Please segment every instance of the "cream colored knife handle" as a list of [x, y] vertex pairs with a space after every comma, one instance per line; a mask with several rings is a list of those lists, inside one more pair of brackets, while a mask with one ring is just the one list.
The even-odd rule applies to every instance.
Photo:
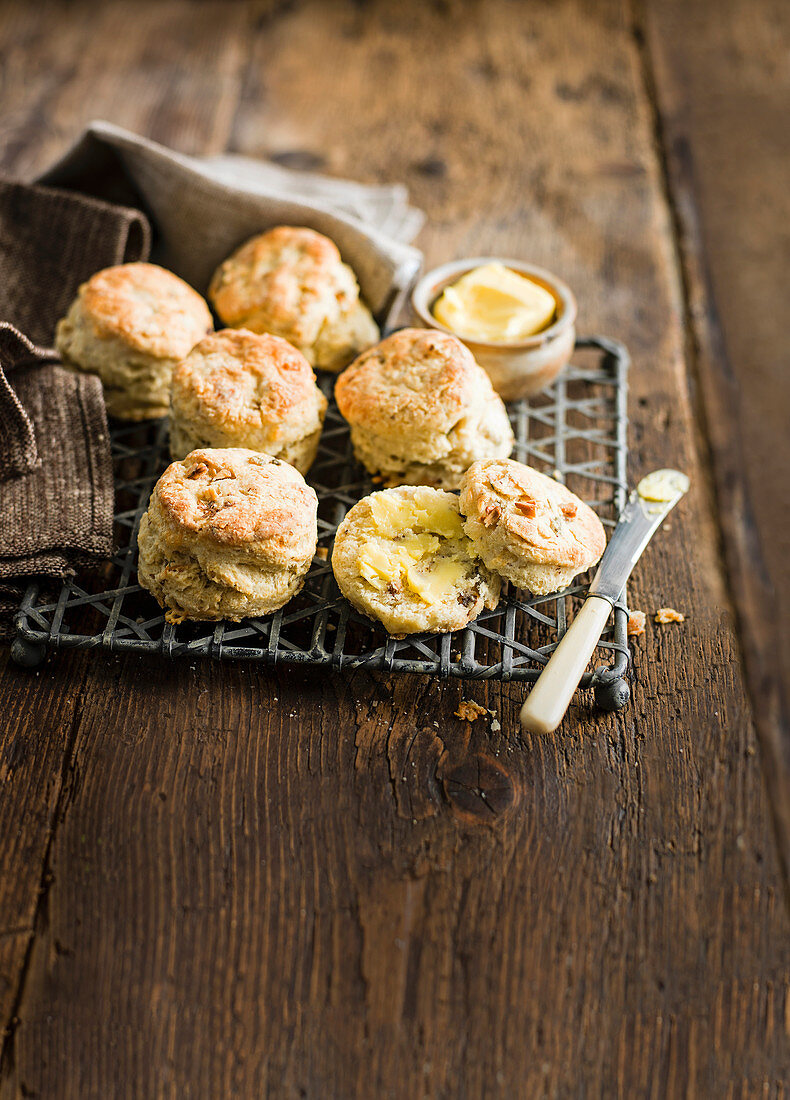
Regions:
[[596, 596], [589, 596], [556, 648], [529, 694], [521, 710], [521, 724], [526, 731], [544, 735], [555, 730], [562, 720], [604, 628], [612, 608], [609, 600]]

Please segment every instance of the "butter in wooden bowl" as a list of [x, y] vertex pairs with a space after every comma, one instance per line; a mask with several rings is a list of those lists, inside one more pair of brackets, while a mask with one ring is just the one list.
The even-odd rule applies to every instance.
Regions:
[[554, 318], [557, 310], [557, 300], [543, 285], [495, 261], [473, 269], [445, 288], [433, 306], [433, 313], [436, 319], [459, 336], [480, 341], [510, 343], [523, 340], [544, 330]]
[[544, 269], [516, 260], [485, 257], [452, 262], [438, 267], [421, 278], [412, 293], [412, 307], [418, 322], [425, 327], [448, 331], [463, 341], [489, 376], [497, 392], [507, 401], [532, 396], [549, 386], [569, 360], [575, 344], [576, 300], [566, 284]]

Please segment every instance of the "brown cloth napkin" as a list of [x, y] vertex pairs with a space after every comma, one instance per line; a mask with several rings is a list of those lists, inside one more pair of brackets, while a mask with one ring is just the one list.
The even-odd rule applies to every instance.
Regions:
[[0, 636], [11, 634], [12, 616], [31, 578], [62, 578], [77, 567], [105, 559], [112, 551], [113, 484], [108, 432], [101, 384], [95, 376], [75, 374], [57, 365], [57, 354], [49, 346], [57, 320], [65, 313], [80, 283], [101, 267], [148, 257], [151, 230], [140, 212], [57, 190], [0, 179], [0, 516]]

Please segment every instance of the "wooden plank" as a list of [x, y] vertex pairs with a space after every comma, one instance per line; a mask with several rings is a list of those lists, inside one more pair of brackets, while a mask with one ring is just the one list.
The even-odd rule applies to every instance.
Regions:
[[[523, 254], [562, 273], [580, 293], [583, 326], [624, 338], [632, 349], [633, 474], [672, 462], [691, 472], [695, 490], [640, 566], [632, 601], [649, 611], [670, 602], [690, 615], [683, 628], [651, 628], [636, 647], [632, 707], [615, 718], [576, 705], [558, 734], [539, 740], [518, 736], [520, 688], [366, 677], [335, 678], [206, 663], [194, 666], [94, 659], [73, 741], [76, 788], [52, 844], [46, 922], [34, 940], [3, 1094], [365, 1096], [712, 1095], [762, 1095], [786, 1083], [790, 941], [766, 797], [722, 571], [710, 494], [685, 372], [682, 298], [638, 53], [628, 15], [617, 2], [537, 4], [527, 10], [499, 0], [484, 6], [304, 4], [259, 14], [232, 134], [238, 150], [271, 153], [362, 178], [404, 179], [431, 219], [423, 238], [429, 262], [477, 251]], [[139, 39], [89, 110], [115, 119], [127, 72], [145, 52]], [[501, 732], [453, 717], [462, 693], [495, 709]], [[205, 26], [177, 56], [186, 70], [212, 36]], [[84, 112], [90, 91], [72, 89], [72, 112]]]
[[690, 348], [710, 443], [718, 505], [752, 699], [767, 765], [766, 770], [786, 871], [790, 866], [790, 708], [784, 684], [790, 682], [790, 449], [786, 446], [790, 383], [786, 365], [786, 278], [790, 249], [783, 228], [790, 218], [787, 166], [790, 161], [790, 127], [786, 124], [790, 77], [786, 61], [790, 40], [790, 8], [779, 0], [760, 0], [747, 6], [730, 1], [715, 8], [672, 1], [647, 6], [644, 26], [657, 108], [664, 139], [669, 186], [679, 230], [693, 336]]
[[56, 819], [62, 813], [68, 785], [75, 715], [86, 673], [86, 663], [77, 659], [69, 665], [48, 666], [36, 673], [22, 673], [10, 666], [7, 650], [0, 661], [0, 696], [4, 718], [0, 726], [0, 929], [0, 1033], [7, 1033], [19, 994], [19, 985], [40, 905], [40, 896], [45, 887], [44, 866]]
[[[52, 1], [34, 6], [18, 3], [5, 5], [0, 26], [0, 53], [3, 59], [0, 109], [3, 119], [0, 169], [9, 175], [28, 176], [48, 165], [98, 111], [98, 103], [117, 123], [157, 134], [160, 125], [184, 147], [212, 151], [223, 146], [231, 110], [237, 99], [240, 64], [245, 57], [243, 27], [249, 14], [243, 8], [229, 14], [219, 3], [205, 5], [199, 16], [183, 1], [135, 8], [136, 36], [125, 33], [132, 12], [126, 7], [75, 5], [69, 10]], [[34, 929], [46, 923], [46, 896], [51, 880], [47, 854], [73, 788], [72, 753], [82, 689], [93, 658], [75, 653], [48, 663], [37, 673], [22, 672], [10, 663], [5, 652], [0, 669], [0, 692], [5, 720], [0, 725], [0, 989], [1, 1062], [5, 1063], [16, 1022], [12, 1019], [19, 999]], [[171, 33], [178, 33], [190, 51], [192, 64], [212, 68], [211, 86], [201, 76], [191, 81], [190, 70], [173, 65]], [[209, 33], [221, 15], [225, 33]], [[116, 65], [126, 76], [120, 83], [112, 76]], [[182, 96], [190, 103], [189, 111], [181, 115]]]

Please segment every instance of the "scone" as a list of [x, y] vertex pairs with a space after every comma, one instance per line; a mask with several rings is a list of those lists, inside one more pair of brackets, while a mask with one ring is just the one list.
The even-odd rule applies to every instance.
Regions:
[[306, 227], [279, 226], [252, 238], [221, 264], [211, 280], [208, 295], [223, 324], [234, 328], [242, 327], [258, 333], [266, 332], [283, 337], [300, 350], [313, 366], [335, 371], [342, 369], [362, 350], [379, 339], [379, 330], [366, 305], [362, 302], [355, 274], [342, 260], [336, 245], [327, 237]]
[[405, 329], [396, 332], [360, 356], [337, 380], [335, 394], [340, 412], [348, 420], [355, 454], [372, 475], [379, 475], [387, 485], [424, 484], [451, 489], [458, 488], [464, 473], [475, 460], [509, 456], [514, 440], [506, 409], [486, 374], [463, 343], [452, 335], [425, 329]]
[[108, 412], [114, 416], [133, 421], [166, 415], [168, 409], [172, 369], [213, 326], [208, 306], [201, 296], [175, 275], [158, 266], [146, 263], [131, 263], [100, 270], [82, 285], [66, 316], [56, 325], [55, 344], [65, 366], [94, 373], [101, 377]]
[[337, 530], [332, 557], [332, 569], [342, 593], [361, 612], [381, 622], [390, 633], [403, 635], [415, 632], [445, 632], [463, 628], [486, 608], [496, 608], [500, 590], [500, 579], [486, 568], [465, 534], [456, 495], [425, 486], [403, 487], [373, 493], [352, 506]]
[[228, 329], [211, 334], [200, 341], [173, 371], [171, 395], [170, 450], [173, 458], [180, 458], [200, 447], [240, 447], [268, 453], [293, 465], [302, 473], [306, 473], [315, 458], [327, 404], [326, 399], [316, 384], [312, 369], [302, 354], [280, 337], [241, 330]]
[[600, 559], [606, 544], [604, 529], [596, 513], [563, 485], [531, 468], [513, 460], [476, 461], [468, 470], [461, 485], [460, 508], [465, 517], [464, 528], [485, 564], [518, 587], [537, 595], [551, 594], [570, 585], [576, 575], [591, 567]]
[[138, 534], [139, 559], [138, 580], [167, 611], [168, 621], [179, 622], [185, 619], [237, 621], [245, 617], [265, 615], [279, 608], [300, 590], [317, 546], [317, 497], [298, 471], [280, 460], [248, 449], [200, 449], [169, 465], [156, 484]]

